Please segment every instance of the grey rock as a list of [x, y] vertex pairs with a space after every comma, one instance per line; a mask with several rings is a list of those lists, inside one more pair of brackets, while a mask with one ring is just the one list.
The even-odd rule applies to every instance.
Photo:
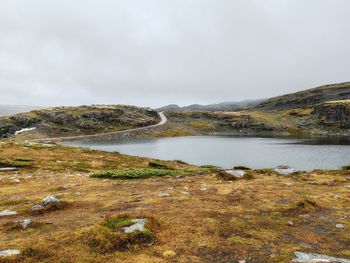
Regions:
[[145, 218], [143, 219], [133, 219], [132, 222], [136, 224], [134, 224], [128, 227], [124, 227], [122, 228], [125, 234], [126, 233], [132, 233], [137, 231], [141, 231], [145, 230], [145, 225], [147, 221], [147, 219]]
[[237, 178], [239, 178], [243, 177], [246, 173], [244, 170], [225, 170], [225, 172]]
[[344, 227], [344, 225], [342, 224], [336, 224], [335, 227], [339, 229], [345, 228]]
[[350, 263], [350, 260], [346, 259], [340, 258], [331, 257], [326, 255], [311, 253], [296, 252], [294, 253], [296, 258], [292, 260], [292, 262], [303, 263], [315, 263], [319, 262], [319, 263], [323, 262], [334, 263]]
[[0, 251], [0, 257], [5, 257], [17, 255], [21, 254], [20, 250], [14, 249], [10, 249], [8, 250], [4, 250]]
[[0, 217], [7, 216], [17, 215], [17, 212], [16, 211], [8, 210], [4, 210], [0, 212]]
[[170, 194], [165, 192], [161, 192], [160, 194], [159, 192], [159, 197], [169, 197], [170, 195]]
[[46, 197], [41, 201], [41, 202], [36, 205], [32, 207], [32, 211], [40, 211], [45, 209], [49, 207], [52, 207], [61, 208], [62, 204], [63, 206], [63, 201], [57, 198], [57, 195], [50, 195]]
[[292, 221], [288, 221], [287, 225], [288, 224], [290, 226], [294, 226], [294, 223]]
[[40, 204], [36, 204], [38, 205], [34, 205], [31, 209], [33, 211], [40, 211], [46, 208]]
[[50, 195], [45, 198], [44, 198], [40, 204], [45, 207], [49, 205], [54, 204], [60, 206], [61, 206], [63, 202], [55, 196], [54, 195]]
[[[274, 169], [274, 171], [281, 175], [289, 175], [295, 172], [295, 169], [291, 168], [288, 166], [278, 166], [278, 167]], [[289, 167], [287, 168], [282, 168], [284, 167]]]
[[21, 229], [25, 229], [23, 230], [27, 229], [32, 223], [32, 220], [30, 219], [25, 219], [16, 221], [14, 222], [17, 223], [23, 228]]

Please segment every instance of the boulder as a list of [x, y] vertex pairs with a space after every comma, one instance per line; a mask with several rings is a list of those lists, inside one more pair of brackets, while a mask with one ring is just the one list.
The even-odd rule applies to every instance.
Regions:
[[62, 208], [63, 204], [63, 201], [62, 201], [55, 196], [54, 195], [50, 195], [46, 197], [41, 201], [41, 202], [32, 207], [32, 211], [40, 212], [40, 211], [52, 209], [58, 209]]

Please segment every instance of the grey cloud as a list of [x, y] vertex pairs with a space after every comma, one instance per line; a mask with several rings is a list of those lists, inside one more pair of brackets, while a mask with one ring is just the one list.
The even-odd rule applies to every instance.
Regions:
[[0, 6], [0, 104], [69, 105], [100, 103], [120, 103], [155, 106], [171, 103], [187, 104], [192, 103], [211, 103], [223, 101], [263, 98], [324, 84], [349, 80], [350, 59], [350, 18], [348, 14], [350, 2], [346, 0], [217, 0], [114, 0], [86, 1], [50, 0], [2, 0]]

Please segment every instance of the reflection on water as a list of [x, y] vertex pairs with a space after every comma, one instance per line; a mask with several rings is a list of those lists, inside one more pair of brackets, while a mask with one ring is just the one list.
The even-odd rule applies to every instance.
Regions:
[[350, 164], [350, 138], [333, 138], [299, 139], [247, 137], [217, 136], [197, 136], [195, 137], [186, 137], [164, 138], [141, 140], [134, 140], [116, 141], [104, 139], [92, 140], [82, 140], [65, 142], [66, 145], [78, 146], [113, 152], [117, 151], [125, 154], [156, 158], [166, 160], [173, 160], [177, 159], [198, 165], [211, 164], [228, 168], [237, 165], [243, 165], [255, 168], [266, 168], [275, 167], [282, 164], [287, 164], [299, 170], [326, 169], [337, 169], [342, 166]]

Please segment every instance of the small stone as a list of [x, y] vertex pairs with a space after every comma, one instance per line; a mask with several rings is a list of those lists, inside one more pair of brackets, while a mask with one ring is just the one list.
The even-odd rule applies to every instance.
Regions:
[[160, 194], [159, 192], [159, 197], [170, 197], [170, 194], [165, 192], [161, 192]]
[[239, 260], [238, 263], [246, 263], [246, 260]]
[[25, 229], [23, 230], [27, 229], [32, 223], [32, 220], [30, 219], [25, 219], [16, 221], [14, 222], [17, 223], [23, 228], [21, 229]]
[[289, 187], [294, 185], [295, 184], [291, 182], [288, 182], [284, 184]]
[[346, 185], [345, 187], [349, 189], [350, 189], [350, 185]]
[[78, 191], [73, 193], [75, 194], [73, 195], [80, 196], [82, 195], [82, 193]]
[[344, 225], [340, 223], [338, 224], [336, 224], [335, 227], [339, 229], [345, 228], [344, 227]]
[[292, 221], [288, 221], [287, 225], [288, 224], [290, 226], [294, 226], [294, 223]]
[[38, 205], [34, 205], [31, 209], [33, 211], [40, 211], [44, 209], [44, 208], [45, 207], [40, 204], [36, 204]]
[[182, 191], [180, 192], [184, 195], [190, 195], [190, 193], [186, 191]]
[[13, 179], [12, 182], [17, 183], [19, 183], [22, 182], [18, 179]]
[[0, 217], [6, 216], [10, 216], [17, 215], [17, 212], [16, 211], [8, 210], [4, 210], [0, 212]]
[[10, 249], [8, 250], [4, 250], [0, 251], [0, 257], [4, 257], [13, 256], [21, 254], [20, 250], [14, 249]]
[[164, 258], [165, 257], [170, 258], [175, 256], [176, 254], [174, 251], [170, 250], [166, 251], [163, 253]]

